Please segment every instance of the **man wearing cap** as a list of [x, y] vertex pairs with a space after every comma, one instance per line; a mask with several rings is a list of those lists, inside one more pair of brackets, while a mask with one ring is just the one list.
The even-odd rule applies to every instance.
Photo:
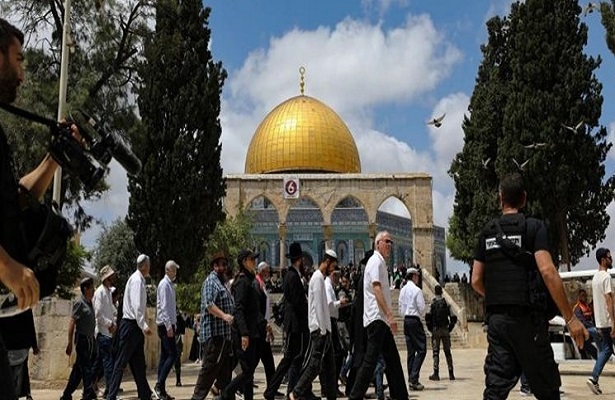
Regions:
[[137, 259], [137, 269], [129, 278], [126, 284], [123, 300], [123, 318], [118, 329], [119, 340], [118, 351], [115, 362], [111, 382], [108, 389], [108, 400], [115, 400], [121, 383], [125, 367], [129, 364], [136, 384], [139, 399], [151, 399], [152, 392], [146, 377], [146, 367], [144, 350], [145, 340], [145, 335], [150, 335], [151, 331], [146, 321], [146, 315], [147, 299], [145, 283], [145, 278], [149, 276], [150, 270], [150, 259], [146, 254], [140, 254]]
[[407, 270], [407, 283], [401, 290], [399, 296], [399, 312], [404, 318], [404, 334], [407, 347], [407, 368], [409, 380], [409, 389], [423, 391], [424, 387], [419, 381], [420, 370], [426, 355], [426, 337], [421, 319], [425, 311], [425, 302], [422, 290], [419, 286], [420, 274], [418, 269], [412, 267]]
[[232, 371], [232, 346], [231, 327], [233, 323], [234, 303], [233, 297], [226, 285], [226, 273], [228, 260], [223, 252], [218, 252], [212, 256], [210, 264], [212, 271], [203, 283], [201, 291], [201, 315], [200, 342], [204, 348], [202, 365], [198, 375], [193, 394], [191, 400], [204, 400], [216, 380], [219, 389], [223, 389], [230, 383]]
[[[104, 373], [106, 387], [104, 395], [107, 395], [112, 375], [113, 369], [112, 338], [116, 330], [116, 324], [115, 307], [113, 302], [111, 289], [115, 281], [115, 272], [109, 264], [101, 268], [99, 275], [101, 283], [94, 293], [93, 304], [96, 320], [96, 339], [98, 347], [98, 358], [97, 367], [101, 368]], [[97, 372], [101, 370], [97, 368]]]
[[157, 290], [157, 313], [156, 318], [157, 330], [161, 343], [161, 350], [157, 373], [157, 382], [155, 386], [155, 392], [159, 399], [164, 400], [171, 397], [166, 393], [166, 380], [170, 371], [174, 364], [177, 357], [177, 347], [175, 341], [175, 333], [177, 325], [177, 307], [175, 290], [173, 283], [175, 280], [179, 266], [174, 260], [169, 260], [165, 265], [165, 276], [160, 280]]
[[67, 385], [60, 399], [63, 400], [71, 400], [74, 392], [77, 388], [81, 381], [83, 381], [83, 399], [88, 400], [97, 399], [93, 389], [93, 367], [96, 355], [96, 344], [94, 335], [95, 329], [95, 312], [92, 304], [92, 300], [94, 293], [94, 282], [92, 278], [85, 278], [80, 282], [81, 297], [74, 303], [68, 330], [68, 343], [66, 349], [66, 353], [69, 357], [73, 350], [73, 343], [76, 343], [76, 352], [77, 356], [72, 368]]
[[241, 371], [222, 391], [221, 396], [222, 400], [234, 399], [237, 391], [241, 389], [245, 400], [253, 400], [253, 382], [254, 372], [259, 361], [261, 343], [264, 339], [262, 332], [265, 331], [266, 322], [260, 310], [259, 295], [254, 285], [256, 270], [256, 259], [259, 254], [247, 249], [240, 251], [237, 257], [237, 263], [239, 267], [239, 271], [235, 278], [231, 287], [235, 304], [234, 317], [234, 326], [237, 333], [234, 344], [235, 352]]
[[[532, 218], [527, 218], [519, 211], [526, 206], [527, 195], [522, 177], [518, 172], [504, 176], [499, 185], [499, 198], [502, 215], [488, 222], [479, 236], [472, 269], [472, 287], [485, 298], [486, 317], [488, 322], [487, 336], [489, 344], [484, 368], [486, 385], [483, 395], [484, 400], [506, 399], [510, 391], [516, 384], [522, 371], [527, 376], [533, 394], [540, 399], [559, 399], [560, 376], [549, 341], [548, 328], [549, 301], [547, 296], [550, 295], [565, 320], [572, 338], [581, 349], [588, 333], [574, 314], [566, 296], [561, 278], [551, 258], [547, 229], [542, 221]], [[537, 277], [543, 282], [530, 291], [530, 284], [537, 282]], [[535, 296], [536, 292], [540, 292], [540, 297]]]
[[367, 332], [366, 346], [362, 361], [357, 373], [353, 387], [349, 395], [348, 399], [363, 399], [373, 376], [376, 363], [381, 353], [386, 364], [386, 374], [389, 385], [391, 397], [398, 400], [408, 400], [408, 394], [404, 381], [404, 376], [400, 358], [393, 335], [397, 332], [397, 323], [392, 311], [390, 288], [388, 281], [388, 272], [385, 260], [389, 257], [393, 243], [387, 231], [381, 231], [376, 235], [374, 253], [367, 263], [364, 274], [363, 293], [364, 291], [363, 324]]
[[592, 279], [592, 291], [596, 330], [598, 333], [595, 337], [596, 344], [598, 348], [598, 355], [592, 372], [592, 376], [588, 379], [587, 384], [591, 391], [595, 394], [602, 394], [598, 381], [604, 367], [606, 363], [610, 358], [613, 353], [613, 338], [615, 335], [615, 304], [611, 278], [609, 271], [612, 267], [612, 257], [609, 249], [603, 248], [599, 248], [596, 252], [596, 258], [599, 264], [598, 270], [594, 275]]
[[254, 283], [256, 289], [259, 296], [259, 305], [261, 313], [264, 317], [265, 323], [265, 328], [261, 331], [261, 335], [264, 340], [261, 340], [260, 359], [264, 367], [267, 385], [269, 385], [275, 371], [275, 365], [271, 345], [274, 339], [273, 331], [271, 323], [271, 307], [269, 295], [266, 288], [266, 284], [270, 279], [270, 267], [267, 262], [263, 261], [257, 265], [257, 272]]
[[264, 399], [273, 400], [279, 388], [285, 375], [288, 373], [287, 395], [293, 390], [298, 378], [309, 339], [308, 318], [308, 301], [304, 286], [302, 282], [303, 254], [300, 243], [294, 241], [290, 246], [287, 256], [292, 263], [284, 277], [283, 290], [286, 303], [284, 320], [283, 324], [286, 335], [283, 358], [279, 363], [272, 379], [264, 393]]
[[304, 364], [299, 378], [296, 385], [289, 395], [289, 400], [313, 398], [312, 387], [313, 380], [320, 374], [322, 391], [328, 400], [336, 399], [336, 380], [334, 353], [331, 334], [332, 330], [332, 322], [330, 314], [330, 303], [327, 297], [327, 292], [325, 282], [325, 277], [330, 275], [337, 265], [337, 255], [333, 250], [327, 249], [319, 268], [313, 273], [309, 283], [308, 296], [310, 342], [307, 354], [309, 358]]

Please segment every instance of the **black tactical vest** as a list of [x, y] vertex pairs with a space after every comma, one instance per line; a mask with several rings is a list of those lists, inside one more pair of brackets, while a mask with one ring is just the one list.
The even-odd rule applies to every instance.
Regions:
[[533, 252], [533, 238], [528, 237], [526, 222], [523, 213], [503, 215], [489, 222], [485, 227], [483, 233], [483, 240], [485, 240], [485, 267], [484, 271], [485, 301], [486, 307], [512, 305], [530, 307], [528, 270], [536, 267], [534, 261], [531, 266], [521, 264], [504, 251], [497, 241], [499, 230], [496, 223], [498, 221], [503, 232], [507, 238], [518, 244], [524, 249]]

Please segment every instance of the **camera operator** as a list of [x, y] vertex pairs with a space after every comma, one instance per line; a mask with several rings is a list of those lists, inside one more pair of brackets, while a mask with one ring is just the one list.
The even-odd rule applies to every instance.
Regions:
[[[26, 266], [16, 261], [17, 256], [25, 251], [19, 241], [19, 212], [24, 199], [18, 186], [27, 189], [34, 198], [41, 198], [49, 185], [58, 165], [48, 153], [38, 167], [18, 181], [13, 160], [12, 152], [8, 145], [7, 139], [0, 123], [0, 281], [17, 296], [19, 308], [24, 309], [34, 306], [39, 301], [39, 284], [32, 270]], [[24, 80], [24, 56], [22, 50], [24, 39], [23, 33], [0, 17], [0, 102], [11, 103], [15, 101], [18, 87]], [[7, 399], [17, 399], [13, 389], [12, 378], [2, 331], [0, 329], [0, 385], [6, 393]], [[76, 127], [72, 126], [73, 137], [79, 141], [80, 136]]]

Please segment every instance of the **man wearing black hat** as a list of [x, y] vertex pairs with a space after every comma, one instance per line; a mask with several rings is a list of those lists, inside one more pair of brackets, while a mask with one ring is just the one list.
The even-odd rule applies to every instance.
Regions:
[[234, 315], [234, 326], [236, 335], [233, 336], [235, 352], [241, 371], [223, 390], [221, 394], [221, 400], [234, 399], [237, 391], [241, 389], [245, 400], [253, 400], [253, 384], [254, 372], [259, 362], [261, 343], [265, 339], [262, 335], [265, 331], [266, 321], [260, 311], [260, 298], [254, 283], [256, 272], [256, 259], [259, 254], [247, 249], [240, 251], [237, 260], [239, 267], [239, 273], [235, 276], [231, 289], [233, 295], [235, 307]]
[[203, 283], [201, 291], [201, 318], [200, 341], [204, 348], [202, 365], [198, 375], [193, 394], [191, 400], [202, 400], [206, 397], [214, 382], [217, 381], [218, 387], [224, 389], [231, 380], [232, 368], [231, 361], [232, 347], [231, 329], [234, 319], [234, 299], [226, 284], [226, 276], [228, 261], [223, 252], [218, 252], [212, 256], [210, 264], [212, 271]]
[[96, 344], [94, 335], [95, 327], [95, 314], [92, 302], [94, 294], [94, 283], [92, 278], [85, 278], [80, 282], [81, 297], [74, 303], [68, 330], [68, 344], [66, 348], [66, 353], [69, 357], [73, 350], [73, 343], [75, 343], [77, 356], [74, 364], [66, 387], [60, 399], [63, 400], [70, 400], [79, 383], [83, 380], [83, 394], [82, 398], [86, 400], [97, 399], [93, 389], [93, 381], [94, 375], [93, 367], [96, 356]]
[[288, 371], [287, 394], [290, 394], [296, 385], [309, 339], [308, 318], [308, 305], [307, 296], [301, 278], [301, 273], [303, 261], [303, 254], [300, 243], [292, 242], [287, 256], [291, 261], [291, 265], [284, 278], [283, 290], [286, 303], [284, 320], [283, 324], [286, 335], [283, 358], [278, 365], [270, 383], [264, 393], [265, 400], [272, 400], [280, 386], [284, 377]]

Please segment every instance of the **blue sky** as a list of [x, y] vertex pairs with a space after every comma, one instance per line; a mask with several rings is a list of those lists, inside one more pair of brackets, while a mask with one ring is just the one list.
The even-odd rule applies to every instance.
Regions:
[[[453, 157], [463, 146], [461, 123], [474, 87], [477, 69], [482, 59], [480, 45], [486, 41], [485, 23], [491, 16], [507, 14], [511, 1], [395, 0], [214, 0], [204, 3], [211, 8], [212, 50], [215, 59], [222, 61], [229, 74], [223, 91], [222, 120], [222, 164], [225, 173], [242, 173], [250, 140], [259, 123], [277, 104], [299, 93], [299, 67], [306, 67], [306, 94], [327, 103], [345, 120], [357, 142], [364, 172], [427, 172], [433, 176], [434, 223], [447, 227], [454, 199], [454, 184], [446, 173]], [[588, 54], [603, 56], [602, 66], [596, 73], [603, 84], [604, 105], [601, 123], [608, 128], [611, 140], [615, 135], [615, 57], [606, 47], [599, 14], [594, 13], [582, 18], [589, 26]], [[124, 173], [113, 167], [111, 179], [113, 191], [91, 207], [91, 211], [107, 222], [126, 214], [127, 205]], [[446, 112], [446, 118], [440, 130], [427, 126], [424, 121]], [[615, 151], [611, 151], [606, 172], [615, 171]], [[615, 222], [608, 229], [607, 245], [615, 240]], [[85, 245], [92, 243], [98, 230], [94, 229], [84, 236]], [[449, 259], [449, 269], [465, 270], [465, 266]], [[393, 201], [386, 206], [404, 215]], [[592, 259], [582, 262], [584, 267], [594, 267]], [[611, 204], [608, 212], [615, 217], [615, 205]]]

